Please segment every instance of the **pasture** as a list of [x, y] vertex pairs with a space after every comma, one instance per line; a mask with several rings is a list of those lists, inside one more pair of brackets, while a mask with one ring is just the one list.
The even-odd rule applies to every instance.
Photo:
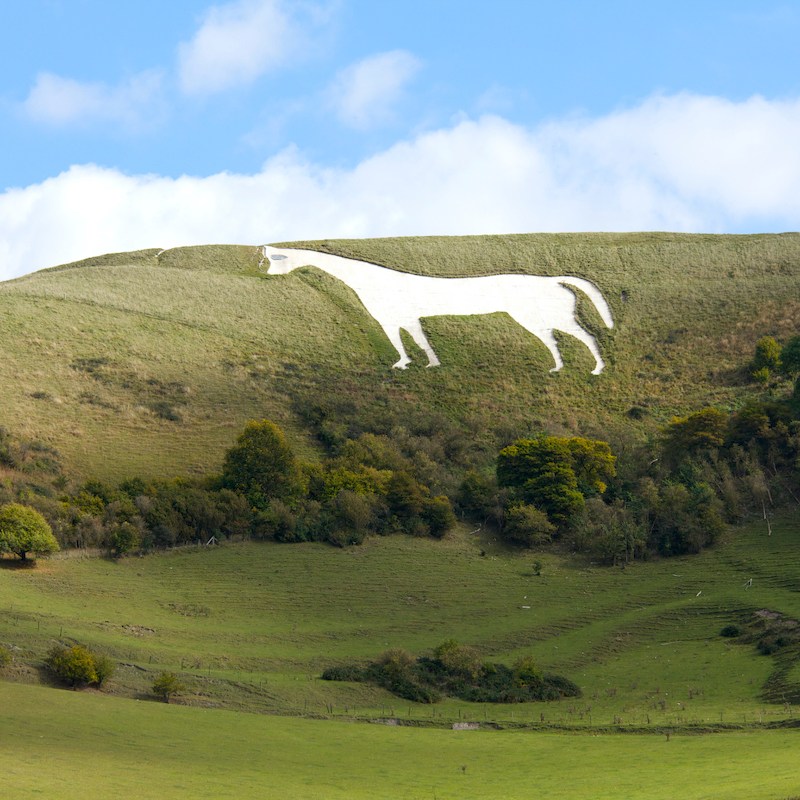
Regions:
[[[730, 533], [725, 542], [699, 556], [636, 564], [624, 570], [594, 567], [569, 555], [510, 552], [463, 529], [442, 542], [396, 537], [371, 539], [362, 547], [339, 551], [323, 545], [229, 544], [215, 549], [191, 548], [117, 562], [77, 556], [42, 562], [34, 569], [0, 568], [0, 641], [15, 653], [0, 685], [4, 786], [15, 798], [107, 796], [230, 798], [529, 798], [534, 794], [554, 798], [787, 798], [800, 792], [796, 761], [798, 730], [768, 727], [795, 722], [798, 702], [768, 703], [761, 692], [782, 661], [758, 654], [754, 646], [719, 637], [722, 625], [764, 608], [799, 617], [796, 520], [775, 521], [771, 537], [760, 523]], [[506, 662], [531, 651], [546, 669], [564, 673], [582, 685], [580, 701], [484, 706], [449, 700], [431, 707], [405, 702], [375, 687], [319, 681], [323, 666], [373, 657], [391, 645], [422, 653], [449, 637], [477, 646], [484, 657]], [[76, 692], [40, 685], [39, 663], [55, 641], [79, 641], [110, 655], [121, 665], [105, 690]], [[148, 685], [162, 669], [175, 670], [188, 687], [175, 706], [153, 701]], [[481, 722], [482, 730], [451, 731], [458, 721]], [[544, 562], [540, 577], [530, 569], [534, 556]], [[397, 718], [399, 727], [373, 723]]]
[[0, 683], [0, 720], [4, 794], [20, 800], [45, 796], [73, 800], [89, 797], [135, 797], [143, 800], [206, 799], [345, 800], [468, 800], [481, 797], [527, 800], [533, 796], [567, 800], [674, 800], [677, 796], [686, 800], [780, 800], [797, 794], [800, 786], [796, 765], [798, 731], [752, 731], [699, 736], [597, 735], [508, 731], [458, 731], [403, 728], [211, 711], [4, 683]]
[[[128, 697], [143, 697], [160, 670], [177, 671], [188, 688], [181, 702], [196, 706], [345, 719], [396, 717], [406, 722], [442, 725], [462, 721], [545, 727], [628, 730], [761, 724], [794, 718], [800, 695], [792, 667], [795, 651], [772, 656], [759, 655], [754, 645], [718, 635], [726, 624], [745, 622], [760, 608], [800, 619], [796, 521], [787, 517], [774, 523], [771, 537], [759, 523], [731, 532], [723, 544], [700, 555], [634, 564], [625, 570], [594, 567], [576, 556], [511, 551], [462, 529], [440, 542], [402, 537], [373, 538], [360, 547], [341, 550], [317, 544], [240, 543], [212, 549], [192, 548], [118, 561], [74, 557], [42, 562], [36, 569], [0, 568], [0, 641], [18, 654], [7, 676], [24, 681], [36, 680], [36, 668], [55, 641], [82, 643], [108, 654], [121, 665], [106, 691]], [[323, 668], [353, 660], [366, 661], [395, 646], [421, 655], [450, 637], [478, 648], [484, 659], [507, 662], [532, 653], [544, 669], [574, 679], [584, 691], [579, 700], [513, 705], [472, 704], [452, 699], [435, 705], [409, 703], [373, 686], [320, 681]], [[779, 676], [785, 704], [764, 700], [764, 687]], [[542, 575], [533, 574], [533, 557], [543, 562]]]

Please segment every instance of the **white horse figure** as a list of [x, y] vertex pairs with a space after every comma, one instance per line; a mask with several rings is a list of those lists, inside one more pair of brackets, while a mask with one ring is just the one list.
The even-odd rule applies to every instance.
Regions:
[[546, 345], [556, 362], [551, 372], [561, 370], [563, 363], [553, 331], [557, 330], [571, 335], [586, 345], [596, 360], [592, 374], [600, 374], [605, 366], [594, 337], [581, 327], [576, 318], [576, 296], [565, 285], [577, 287], [591, 299], [605, 324], [611, 329], [614, 324], [609, 307], [599, 290], [587, 280], [569, 276], [546, 277], [521, 274], [505, 274], [482, 277], [440, 278], [405, 273], [366, 262], [314, 251], [263, 246], [264, 259], [269, 261], [268, 274], [285, 274], [301, 266], [314, 266], [344, 282], [356, 293], [366, 309], [380, 325], [400, 356], [394, 367], [404, 369], [411, 362], [401, 339], [401, 329], [405, 329], [419, 347], [428, 355], [428, 367], [438, 366], [440, 362], [423, 332], [421, 318], [444, 315], [476, 315], [504, 312]]

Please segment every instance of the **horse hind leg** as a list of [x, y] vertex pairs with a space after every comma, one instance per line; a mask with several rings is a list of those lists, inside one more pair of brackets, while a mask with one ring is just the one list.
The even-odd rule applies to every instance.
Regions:
[[426, 354], [428, 358], [428, 362], [427, 367], [434, 367], [441, 364], [425, 335], [421, 325], [421, 321], [418, 319], [411, 323], [403, 326], [411, 336], [413, 340]]
[[526, 330], [545, 344], [554, 360], [555, 365], [549, 372], [558, 372], [563, 366], [563, 361], [559, 350], [557, 341], [554, 336], [552, 329], [542, 329], [532, 326], [516, 315], [511, 315], [514, 320]]
[[585, 344], [595, 358], [595, 367], [592, 371], [592, 374], [598, 375], [603, 372], [605, 365], [594, 337], [583, 329], [576, 327], [570, 330], [569, 333], [584, 344]]

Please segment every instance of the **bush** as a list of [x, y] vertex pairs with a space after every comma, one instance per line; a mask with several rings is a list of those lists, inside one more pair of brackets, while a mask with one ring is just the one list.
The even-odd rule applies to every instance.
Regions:
[[154, 695], [166, 703], [170, 703], [170, 698], [187, 688], [182, 684], [174, 673], [170, 672], [161, 672], [152, 684], [151, 689]]
[[781, 346], [772, 336], [765, 336], [758, 341], [755, 348], [754, 358], [751, 364], [751, 375], [755, 376], [758, 373], [763, 370], [767, 370], [767, 375], [781, 368]]
[[13, 659], [11, 651], [6, 647], [0, 644], [0, 670], [10, 665]]
[[729, 624], [722, 628], [720, 632], [720, 636], [727, 638], [734, 638], [740, 636], [742, 632], [739, 626], [733, 624]]
[[367, 679], [367, 671], [359, 666], [353, 665], [344, 665], [326, 669], [321, 676], [321, 680], [332, 681], [362, 682]]
[[456, 524], [456, 519], [449, 499], [445, 496], [436, 496], [425, 501], [423, 511], [423, 517], [429, 527], [430, 535], [436, 538], [441, 538]]
[[528, 547], [532, 547], [545, 544], [551, 541], [556, 528], [548, 519], [547, 515], [532, 505], [520, 505], [512, 508], [508, 511], [503, 536], [511, 542]]
[[102, 654], [94, 654], [95, 670], [97, 677], [97, 686], [103, 686], [107, 680], [112, 677], [116, 670], [116, 665], [114, 661], [107, 656]]
[[112, 675], [115, 669], [115, 665], [108, 657], [94, 653], [83, 645], [75, 645], [69, 648], [57, 646], [51, 650], [45, 662], [47, 667], [57, 679], [73, 687], [85, 685], [102, 685], [106, 679]]

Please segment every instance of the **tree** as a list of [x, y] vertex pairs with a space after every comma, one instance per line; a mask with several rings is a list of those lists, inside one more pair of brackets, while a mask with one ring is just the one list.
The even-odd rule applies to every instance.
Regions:
[[544, 436], [534, 439], [520, 439], [499, 453], [497, 463], [497, 478], [500, 486], [515, 487], [525, 503], [535, 506], [546, 513], [550, 521], [557, 526], [565, 525], [583, 508], [585, 496], [600, 494], [605, 491], [607, 481], [615, 475], [615, 458], [606, 442], [578, 437], [564, 437]]
[[161, 672], [151, 686], [152, 692], [164, 702], [169, 703], [171, 697], [185, 690], [186, 687], [182, 684], [174, 673], [170, 672]]
[[43, 555], [58, 551], [59, 546], [48, 523], [40, 513], [31, 507], [15, 503], [10, 503], [0, 507], [0, 552], [8, 552], [16, 554], [22, 561], [26, 560], [29, 553], [36, 555]]
[[756, 343], [754, 358], [751, 364], [751, 374], [756, 378], [766, 377], [768, 379], [771, 373], [780, 370], [782, 358], [782, 349], [780, 344], [771, 336], [764, 336]]
[[781, 350], [781, 369], [787, 376], [791, 377], [800, 374], [800, 334], [790, 338]]
[[423, 511], [423, 517], [429, 526], [430, 534], [436, 538], [441, 538], [456, 524], [456, 519], [449, 499], [443, 495], [439, 495], [425, 500]]
[[288, 500], [301, 494], [301, 482], [300, 471], [294, 455], [281, 429], [269, 420], [249, 421], [234, 446], [228, 450], [225, 456], [221, 481], [223, 487], [243, 494], [254, 508], [266, 509], [273, 498]]
[[106, 542], [112, 556], [118, 558], [129, 553], [134, 551], [141, 543], [141, 536], [140, 531], [135, 525], [130, 522], [125, 521], [111, 527], [107, 534]]
[[729, 418], [727, 414], [717, 409], [709, 407], [683, 417], [674, 417], [664, 431], [664, 454], [675, 463], [679, 463], [685, 456], [700, 451], [716, 450], [724, 445], [728, 431]]

